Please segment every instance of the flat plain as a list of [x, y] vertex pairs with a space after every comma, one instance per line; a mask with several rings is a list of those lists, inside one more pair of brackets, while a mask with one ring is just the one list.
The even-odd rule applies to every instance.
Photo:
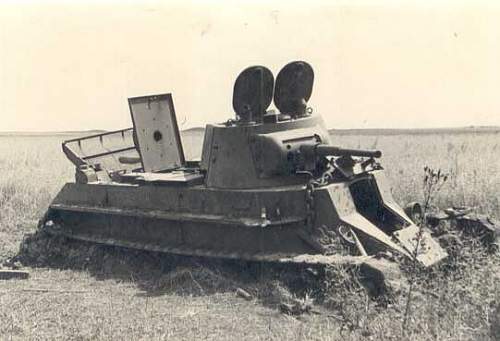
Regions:
[[[281, 314], [275, 305], [260, 300], [258, 291], [270, 284], [258, 278], [246, 283], [257, 298], [249, 302], [236, 296], [232, 285], [213, 285], [214, 280], [223, 278], [225, 274], [212, 269], [204, 271], [201, 266], [187, 265], [175, 267], [168, 273], [147, 279], [147, 285], [131, 273], [126, 276], [100, 276], [86, 268], [29, 267], [31, 275], [28, 280], [0, 281], [0, 340], [110, 340], [188, 340], [199, 339], [222, 340], [401, 340], [493, 340], [500, 335], [500, 261], [498, 255], [486, 255], [482, 249], [467, 246], [461, 261], [465, 261], [453, 275], [435, 274], [425, 284], [419, 284], [407, 327], [401, 328], [407, 294], [403, 288], [391, 304], [382, 307], [368, 298], [363, 292], [346, 290], [332, 294], [337, 303], [321, 308], [321, 312], [297, 318]], [[375, 148], [383, 151], [382, 163], [392, 184], [392, 193], [400, 205], [422, 199], [423, 167], [427, 166], [450, 174], [448, 181], [432, 203], [440, 207], [467, 205], [500, 220], [500, 130], [483, 132], [384, 134], [332, 134], [333, 144], [351, 148]], [[76, 135], [11, 135], [0, 136], [0, 262], [16, 254], [25, 234], [35, 232], [38, 221], [57, 192], [67, 181], [73, 181], [74, 168], [61, 151], [60, 142]], [[200, 156], [202, 133], [195, 129], [182, 135], [188, 159]], [[147, 267], [162, 273], [154, 262]], [[170, 284], [161, 286], [167, 278]], [[151, 286], [165, 290], [150, 290]], [[174, 282], [172, 274], [178, 274]]]

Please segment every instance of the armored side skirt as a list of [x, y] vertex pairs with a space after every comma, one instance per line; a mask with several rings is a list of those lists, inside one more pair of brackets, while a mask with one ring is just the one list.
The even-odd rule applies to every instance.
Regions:
[[[338, 182], [315, 188], [312, 194], [304, 185], [245, 190], [231, 190], [211, 189], [203, 186], [133, 185], [116, 183], [100, 184], [67, 184], [55, 198], [41, 224], [42, 228], [49, 232], [63, 235], [72, 238], [113, 245], [185, 255], [205, 256], [272, 261], [304, 255], [328, 254], [334, 246], [328, 238], [341, 226], [352, 228], [357, 234], [365, 252], [371, 256], [387, 248], [410, 258], [419, 230], [393, 200], [381, 174], [377, 173], [348, 182]], [[425, 266], [436, 264], [446, 257], [446, 253], [428, 233], [424, 231], [417, 259]]]
[[318, 253], [304, 238], [306, 213], [304, 188], [295, 186], [278, 190], [244, 191], [228, 191], [210, 190], [200, 187], [136, 186], [125, 185], [67, 184], [52, 203], [42, 224], [48, 232], [64, 235], [72, 238], [113, 245], [178, 254], [246, 259], [250, 260], [277, 259], [304, 254]]

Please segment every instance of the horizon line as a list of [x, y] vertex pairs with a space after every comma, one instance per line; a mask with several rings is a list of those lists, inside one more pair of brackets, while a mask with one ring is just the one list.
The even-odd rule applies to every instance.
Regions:
[[[460, 130], [479, 129], [500, 130], [500, 125], [469, 125], [467, 126], [445, 126], [427, 127], [411, 128], [407, 127], [397, 128], [376, 127], [372, 128], [334, 128], [328, 127], [327, 130], [332, 131], [332, 130], [339, 131], [414, 131], [437, 130]], [[69, 130], [42, 130], [38, 131], [34, 130], [12, 130], [0, 131], [0, 134], [6, 135], [8, 134], [12, 135], [19, 134], [66, 134], [78, 133], [95, 132], [109, 132], [114, 130], [102, 129], [89, 129], [75, 130], [71, 129]], [[203, 130], [206, 128], [202, 126], [196, 126], [180, 130], [182, 131], [199, 130]]]

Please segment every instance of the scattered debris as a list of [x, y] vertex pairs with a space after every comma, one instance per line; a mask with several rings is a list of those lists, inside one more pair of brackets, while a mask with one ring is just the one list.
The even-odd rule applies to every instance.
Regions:
[[26, 271], [16, 270], [0, 269], [0, 280], [20, 279], [25, 279], [29, 278], [29, 272]]
[[59, 290], [55, 289], [37, 288], [22, 288], [24, 289], [2, 291], [1, 293], [10, 293], [19, 292], [40, 293], [48, 293], [67, 294], [84, 294], [89, 293], [92, 291], [78, 290]]
[[89, 293], [89, 291], [83, 290], [59, 290], [43, 288], [23, 288], [22, 291], [25, 292], [29, 292], [48, 293], [54, 293], [63, 294], [67, 293], [74, 294], [80, 294]]
[[[490, 217], [475, 212], [474, 208], [465, 206], [457, 207], [453, 207], [442, 210], [433, 207], [428, 210], [431, 212], [425, 212], [419, 203], [414, 202], [409, 204], [405, 207], [405, 211], [413, 220], [418, 221], [425, 219], [426, 225], [433, 229], [435, 234], [447, 244], [445, 246], [455, 247], [461, 243], [457, 238], [451, 238], [446, 237], [450, 231], [458, 231], [466, 235], [478, 238], [489, 248], [498, 250], [500, 243], [500, 222]], [[446, 227], [443, 230], [443, 223]]]
[[2, 266], [13, 270], [18, 270], [22, 268], [22, 263], [17, 260], [13, 258], [8, 258], [3, 262]]
[[251, 301], [253, 298], [253, 296], [245, 290], [241, 288], [237, 288], [236, 293], [237, 296], [242, 298], [248, 301]]
[[279, 306], [280, 311], [284, 314], [290, 315], [293, 316], [297, 316], [301, 315], [305, 313], [310, 313], [312, 312], [313, 304], [313, 300], [307, 296], [302, 300], [296, 299], [295, 298], [293, 303], [281, 303]]

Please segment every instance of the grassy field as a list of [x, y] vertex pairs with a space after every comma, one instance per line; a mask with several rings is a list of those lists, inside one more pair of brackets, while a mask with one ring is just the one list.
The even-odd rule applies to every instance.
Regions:
[[[328, 304], [321, 305], [321, 313], [295, 318], [280, 314], [274, 304], [261, 299], [246, 301], [235, 296], [234, 287], [243, 286], [257, 296], [262, 288], [281, 289], [270, 276], [262, 276], [241, 282], [238, 278], [230, 278], [234, 272], [214, 269], [209, 270], [192, 263], [172, 265], [167, 272], [154, 256], [146, 268], [155, 276], [128, 274], [120, 276], [107, 276], [101, 272], [83, 269], [32, 268], [30, 279], [23, 281], [0, 281], [0, 339], [10, 340], [41, 339], [82, 340], [106, 339], [157, 340], [199, 339], [222, 340], [376, 340], [380, 339], [439, 340], [489, 340], [500, 339], [500, 310], [500, 261], [498, 256], [487, 256], [478, 246], [466, 244], [459, 268], [452, 274], [425, 274], [423, 283], [419, 283], [408, 327], [403, 334], [401, 326], [407, 294], [403, 289], [387, 308], [370, 301], [362, 291], [338, 287]], [[434, 202], [443, 208], [453, 205], [470, 205], [495, 218], [500, 219], [500, 132], [484, 132], [467, 134], [349, 135], [333, 136], [333, 143], [346, 147], [382, 149], [382, 160], [393, 186], [393, 194], [400, 204], [421, 199], [424, 165], [451, 173], [451, 177]], [[17, 253], [24, 234], [34, 232], [37, 221], [62, 185], [73, 179], [73, 167], [60, 150], [60, 142], [69, 136], [0, 136], [0, 261]], [[196, 157], [201, 148], [201, 137], [198, 132], [184, 137], [188, 158]], [[228, 278], [232, 279], [223, 285], [215, 284]]]

